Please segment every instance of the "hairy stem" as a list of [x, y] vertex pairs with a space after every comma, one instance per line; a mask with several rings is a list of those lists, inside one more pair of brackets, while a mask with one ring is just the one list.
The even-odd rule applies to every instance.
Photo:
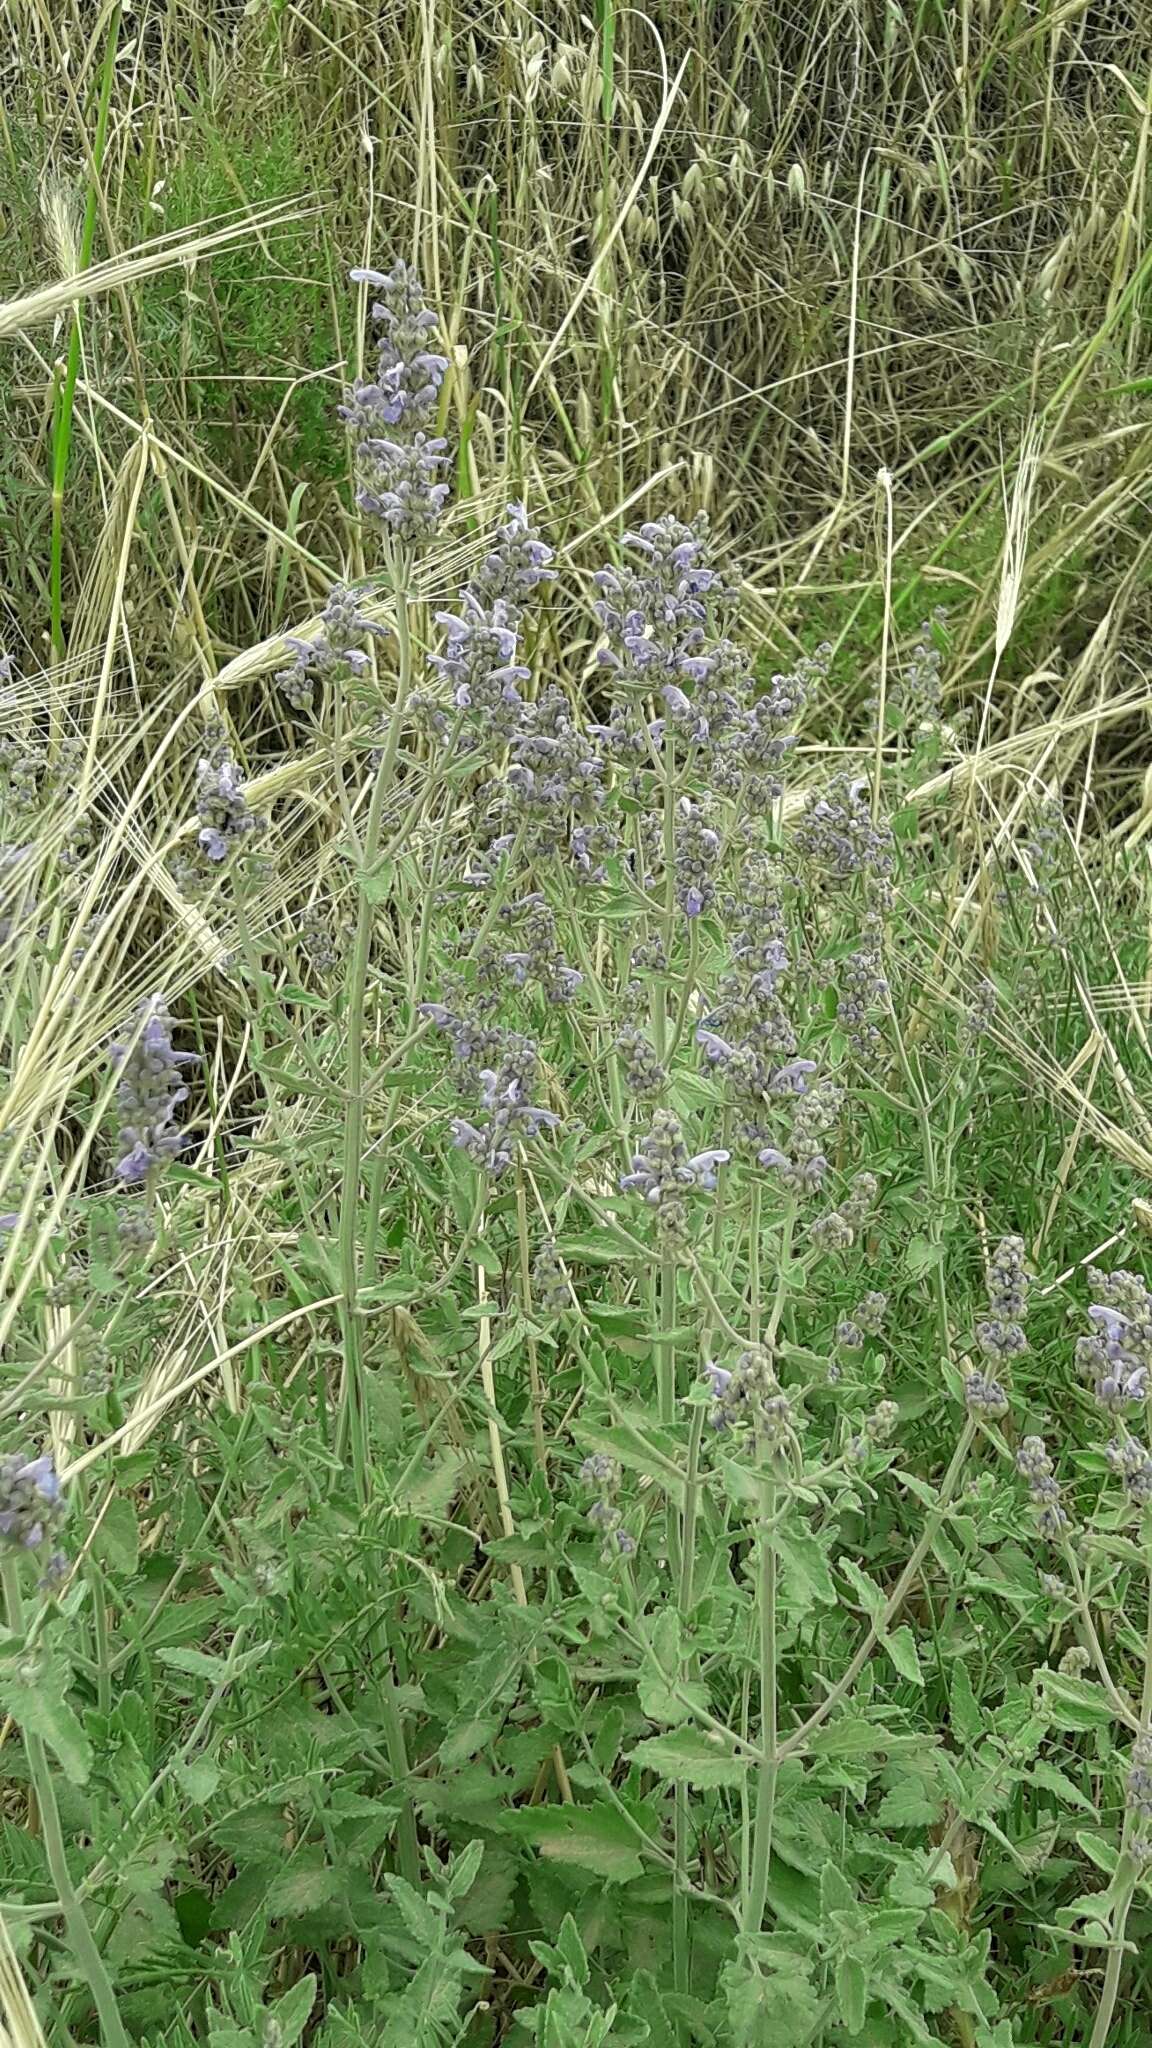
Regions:
[[[32, 1786], [38, 1808], [50, 1873], [63, 1916], [75, 1963], [92, 1996], [99, 2020], [103, 2048], [129, 2048], [129, 2038], [120, 2017], [114, 1989], [69, 1870], [52, 1773], [42, 1738], [25, 1729], [24, 1740]], [[23, 1607], [20, 1589], [18, 1560], [10, 1557], [4, 1560], [3, 1577], [8, 1624], [17, 1637], [23, 1633]]]
[[748, 1885], [741, 1918], [742, 1931], [746, 1934], [758, 1933], [763, 1925], [771, 1853], [779, 1763], [777, 1673], [777, 1556], [773, 1531], [776, 1513], [777, 1489], [775, 1477], [769, 1473], [761, 1479], [757, 1603], [759, 1638], [759, 1680], [762, 1758], [758, 1768], [756, 1804]]

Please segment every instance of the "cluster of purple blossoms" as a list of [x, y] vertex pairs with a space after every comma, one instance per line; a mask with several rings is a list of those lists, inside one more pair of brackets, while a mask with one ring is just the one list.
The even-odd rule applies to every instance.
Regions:
[[1113, 1438], [1106, 1447], [1106, 1457], [1111, 1468], [1120, 1479], [1130, 1503], [1141, 1509], [1152, 1503], [1152, 1456], [1137, 1437], [1130, 1435]]
[[849, 1437], [846, 1447], [846, 1455], [853, 1464], [862, 1464], [873, 1450], [883, 1447], [890, 1439], [899, 1420], [899, 1409], [897, 1403], [887, 1399], [879, 1402], [874, 1410], [865, 1417], [861, 1431]]
[[965, 1403], [972, 1414], [992, 1419], [1003, 1416], [1008, 1412], [1009, 1404], [1005, 1389], [999, 1381], [979, 1370], [973, 1370], [966, 1375], [964, 1385]]
[[369, 664], [369, 655], [355, 643], [367, 636], [385, 637], [387, 629], [367, 618], [359, 609], [356, 592], [339, 583], [332, 588], [321, 615], [321, 631], [312, 642], [287, 634], [284, 641], [294, 654], [293, 666], [277, 672], [275, 679], [292, 709], [303, 715], [311, 710], [315, 685], [361, 675]]
[[436, 315], [427, 307], [419, 277], [400, 259], [389, 273], [357, 268], [350, 273], [353, 282], [372, 285], [378, 294], [370, 313], [378, 331], [374, 375], [349, 389], [340, 413], [355, 437], [359, 485], [356, 502], [368, 516], [379, 519], [402, 543], [411, 545], [426, 541], [436, 532], [450, 486], [439, 478], [446, 460], [446, 440], [427, 431], [433, 426], [448, 360], [428, 345], [437, 327]]
[[[42, 1552], [53, 1538], [63, 1519], [65, 1510], [61, 1484], [51, 1457], [46, 1453], [28, 1461], [17, 1454], [0, 1455], [0, 1544], [30, 1552]], [[49, 1565], [49, 1573], [56, 1562], [54, 1558]]]
[[684, 796], [678, 800], [675, 825], [674, 854], [676, 900], [687, 918], [696, 918], [709, 908], [715, 895], [713, 873], [721, 852], [721, 837], [708, 822], [706, 809]]
[[687, 527], [670, 515], [623, 535], [622, 545], [641, 557], [640, 565], [608, 566], [597, 572], [595, 581], [600, 594], [594, 607], [606, 640], [598, 661], [619, 680], [648, 694], [707, 680], [713, 662], [706, 646], [710, 599], [717, 593], [718, 573], [706, 562], [707, 520], [702, 513]]
[[486, 609], [468, 588], [462, 593], [460, 614], [436, 613], [436, 622], [446, 629], [446, 652], [428, 657], [434, 669], [451, 687], [453, 707], [458, 714], [467, 714], [487, 744], [501, 749], [517, 734], [524, 711], [524, 700], [519, 685], [531, 679], [531, 669], [517, 660], [518, 635], [504, 599], [498, 597]]
[[541, 1244], [531, 1267], [532, 1296], [534, 1307], [549, 1315], [561, 1314], [572, 1306], [573, 1300], [571, 1285], [555, 1241], [549, 1238]]
[[267, 820], [251, 811], [239, 770], [227, 746], [220, 746], [200, 761], [197, 779], [197, 811], [200, 821], [198, 844], [206, 858], [214, 864], [224, 863], [245, 845], [248, 839], [261, 833], [266, 827]]
[[588, 1521], [603, 1535], [605, 1555], [634, 1556], [637, 1548], [636, 1539], [621, 1526], [623, 1518], [615, 1498], [620, 1486], [622, 1475], [618, 1461], [606, 1454], [598, 1453], [586, 1458], [581, 1464], [579, 1475], [585, 1485], [596, 1488], [598, 1496], [588, 1511]]
[[1089, 1279], [1098, 1300], [1087, 1310], [1094, 1332], [1077, 1340], [1075, 1356], [1077, 1373], [1091, 1384], [1095, 1400], [1108, 1414], [1119, 1414], [1127, 1407], [1145, 1401], [1149, 1387], [1149, 1372], [1152, 1367], [1152, 1294], [1139, 1276], [1123, 1269], [1109, 1276], [1090, 1268]]
[[671, 1241], [682, 1241], [687, 1234], [687, 1211], [685, 1197], [689, 1190], [713, 1191], [717, 1186], [718, 1169], [731, 1157], [727, 1150], [711, 1149], [689, 1156], [679, 1118], [671, 1111], [659, 1109], [654, 1114], [652, 1127], [633, 1156], [631, 1171], [619, 1180], [621, 1191], [638, 1195], [656, 1214], [661, 1233]]
[[118, 1073], [116, 1100], [118, 1123], [116, 1174], [125, 1183], [147, 1181], [180, 1151], [184, 1135], [175, 1123], [175, 1111], [189, 1094], [181, 1079], [181, 1068], [196, 1062], [197, 1055], [175, 1051], [172, 1044], [172, 1021], [163, 996], [157, 994], [142, 1006], [140, 1027], [129, 1041], [112, 1045], [109, 1055]]
[[511, 917], [522, 919], [522, 928], [518, 935], [523, 943], [518, 949], [503, 954], [503, 963], [513, 984], [518, 987], [537, 983], [549, 1004], [560, 1006], [569, 1004], [584, 978], [565, 961], [557, 932], [555, 915], [542, 893], [535, 892], [511, 908]]
[[858, 875], [886, 883], [894, 868], [892, 831], [885, 820], [874, 820], [866, 795], [869, 785], [866, 777], [853, 778], [844, 773], [836, 777], [825, 792], [810, 797], [794, 838], [799, 853], [826, 881], [845, 882]]
[[479, 1071], [481, 1105], [488, 1118], [482, 1126], [459, 1117], [452, 1121], [453, 1143], [485, 1171], [496, 1177], [514, 1162], [517, 1146], [558, 1125], [559, 1117], [552, 1111], [532, 1105], [531, 1098], [539, 1081], [539, 1058], [534, 1042], [507, 1032], [498, 1066]]
[[845, 959], [839, 971], [838, 1021], [845, 1030], [852, 1048], [861, 1059], [866, 1059], [881, 1044], [881, 1033], [871, 1014], [886, 1003], [889, 995], [889, 985], [885, 974], [881, 948], [882, 936], [879, 919], [872, 915], [865, 921], [864, 944]]
[[[470, 743], [487, 752], [502, 752], [519, 733], [530, 711], [520, 686], [531, 682], [531, 668], [518, 656], [525, 609], [541, 586], [553, 580], [552, 552], [533, 527], [523, 504], [513, 502], [491, 548], [462, 591], [459, 612], [435, 615], [446, 634], [445, 652], [429, 657], [435, 675], [449, 686], [456, 725], [467, 730]], [[449, 723], [432, 700], [421, 695], [410, 702], [442, 736]]]
[[[757, 1153], [758, 1163], [775, 1174], [790, 1195], [800, 1197], [813, 1195], [822, 1188], [829, 1164], [826, 1149], [829, 1135], [838, 1122], [843, 1103], [843, 1094], [839, 1085], [830, 1079], [821, 1079], [802, 1088], [788, 1090], [796, 1099], [783, 1148], [772, 1143], [761, 1146]], [[851, 1228], [846, 1226], [845, 1245], [852, 1243]]]
[[999, 1363], [1025, 1353], [1029, 1347], [1022, 1323], [1026, 1315], [1030, 1281], [1025, 1264], [1025, 1246], [1020, 1236], [1009, 1236], [1001, 1240], [990, 1263], [988, 1273], [988, 1299], [992, 1316], [976, 1324], [975, 1334], [977, 1345], [987, 1359]]
[[779, 1385], [772, 1352], [764, 1345], [754, 1345], [739, 1354], [730, 1369], [710, 1360], [703, 1373], [712, 1397], [709, 1413], [710, 1427], [719, 1432], [737, 1431], [750, 1432], [756, 1444], [773, 1450], [781, 1447], [793, 1431], [791, 1400]]
[[522, 834], [525, 858], [531, 860], [567, 852], [577, 868], [589, 877], [598, 859], [614, 843], [596, 822], [605, 798], [602, 762], [574, 719], [564, 691], [550, 686], [534, 704], [525, 705], [519, 729], [511, 744], [512, 760], [501, 789], [508, 829]]
[[879, 1337], [882, 1333], [888, 1308], [888, 1296], [880, 1291], [868, 1291], [857, 1304], [849, 1316], [838, 1323], [836, 1333], [836, 1344], [844, 1350], [855, 1351], [863, 1350], [867, 1335]]
[[834, 1209], [815, 1218], [810, 1226], [809, 1236], [813, 1249], [823, 1253], [851, 1249], [864, 1229], [877, 1197], [878, 1185], [876, 1177], [869, 1172], [859, 1172], [853, 1178], [848, 1191]]
[[637, 1100], [650, 1100], [658, 1098], [663, 1092], [668, 1082], [667, 1069], [658, 1059], [648, 1039], [638, 1026], [628, 1025], [621, 1029], [616, 1041], [616, 1050], [622, 1061], [624, 1085], [627, 1093]]
[[1061, 1489], [1054, 1475], [1054, 1466], [1042, 1438], [1032, 1435], [1024, 1438], [1016, 1455], [1017, 1469], [1028, 1482], [1031, 1501], [1037, 1513], [1039, 1534], [1047, 1541], [1059, 1542], [1068, 1528], [1069, 1517], [1061, 1502]]

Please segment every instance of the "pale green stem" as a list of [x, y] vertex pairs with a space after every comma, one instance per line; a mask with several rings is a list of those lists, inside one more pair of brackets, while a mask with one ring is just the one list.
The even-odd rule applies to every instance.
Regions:
[[750, 1871], [742, 1919], [742, 1932], [757, 1935], [762, 1927], [767, 1896], [779, 1763], [777, 1674], [777, 1557], [773, 1528], [776, 1512], [776, 1479], [771, 1473], [761, 1479], [757, 1599], [759, 1638], [759, 1680], [762, 1758], [758, 1769], [756, 1808], [753, 1826]]
[[[1125, 1953], [1124, 1946], [1127, 1922], [1139, 1875], [1135, 1858], [1131, 1858], [1131, 1876], [1117, 1896], [1113, 1909], [1110, 1951], [1099, 2003], [1088, 2048], [1105, 2048], [1109, 2040], [1121, 1982]], [[1149, 1578], [1145, 1646], [1144, 1677], [1141, 1708], [1141, 1728], [1147, 1733], [1152, 1722], [1152, 1554], [1147, 1559]], [[1134, 1815], [1130, 1807], [1125, 1815], [1121, 1844], [1121, 1855], [1128, 1851], [1133, 1829]]]
[[[371, 797], [362, 853], [361, 883], [350, 968], [346, 1020], [347, 1079], [340, 1219], [341, 1328], [344, 1354], [337, 1436], [338, 1454], [350, 1457], [356, 1496], [363, 1505], [370, 1495], [367, 1399], [359, 1303], [360, 1277], [358, 1227], [364, 1143], [365, 1064], [364, 1049], [366, 994], [375, 908], [366, 885], [377, 856], [385, 799], [394, 775], [412, 668], [411, 632], [405, 561], [393, 564], [398, 658], [396, 689], [384, 751]], [[421, 1867], [414, 1809], [407, 1791], [409, 1764], [390, 1646], [386, 1639], [381, 1667], [386, 1747], [396, 1784], [404, 1799], [396, 1831], [402, 1876], [414, 1887], [421, 1883]]]
[[[98, 2015], [103, 2048], [129, 2048], [129, 2038], [120, 2017], [114, 1989], [72, 1879], [68, 1864], [53, 1779], [42, 1738], [25, 1729], [24, 1740], [32, 1785], [38, 1809], [50, 1874], [64, 1919], [68, 1938], [78, 1968], [92, 1996]], [[23, 1631], [23, 1606], [20, 1589], [18, 1560], [9, 1556], [3, 1563], [3, 1578], [9, 1627], [19, 1637]]]

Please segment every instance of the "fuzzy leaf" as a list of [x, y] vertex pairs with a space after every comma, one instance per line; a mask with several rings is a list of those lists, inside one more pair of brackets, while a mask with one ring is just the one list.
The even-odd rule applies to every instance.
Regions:
[[595, 1806], [572, 1805], [523, 1809], [509, 1817], [514, 1831], [533, 1842], [543, 1857], [559, 1862], [573, 1864], [615, 1884], [642, 1876], [646, 1867], [637, 1849], [638, 1836], [616, 1809], [603, 1804]]
[[636, 1745], [630, 1753], [631, 1761], [674, 1782], [685, 1783], [700, 1789], [741, 1785], [747, 1770], [747, 1760], [734, 1754], [730, 1745], [718, 1737], [715, 1741], [703, 1730], [685, 1727], [668, 1734], [649, 1738]]
[[0, 1706], [26, 1734], [40, 1738], [56, 1757], [70, 1782], [79, 1786], [87, 1782], [92, 1760], [91, 1746], [65, 1695], [72, 1675], [66, 1661], [56, 1656], [26, 1658], [23, 1652], [8, 1655], [0, 1665]]
[[901, 1676], [922, 1688], [924, 1681], [914, 1638], [910, 1628], [904, 1625], [881, 1639], [884, 1650]]

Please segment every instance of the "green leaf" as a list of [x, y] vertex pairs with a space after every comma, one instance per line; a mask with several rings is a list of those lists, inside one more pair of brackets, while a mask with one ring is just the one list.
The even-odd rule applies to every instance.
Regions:
[[778, 1530], [774, 1540], [783, 1569], [783, 1586], [786, 1599], [794, 1607], [806, 1612], [816, 1603], [834, 1607], [838, 1598], [824, 1547], [811, 1531], [798, 1528], [794, 1522]]
[[221, 1774], [218, 1766], [209, 1759], [201, 1757], [184, 1762], [176, 1767], [174, 1774], [177, 1782], [195, 1803], [204, 1804], [211, 1798], [219, 1783]]
[[615, 1884], [642, 1876], [646, 1867], [637, 1849], [638, 1835], [615, 1809], [603, 1804], [594, 1806], [571, 1805], [519, 1810], [508, 1818], [509, 1829], [534, 1843], [542, 1856], [554, 1861], [573, 1864]]
[[1097, 1811], [1091, 1799], [1064, 1773], [1047, 1761], [1039, 1760], [1033, 1763], [1028, 1774], [1028, 1781], [1054, 1793], [1063, 1803], [1074, 1806], [1095, 1817]]
[[158, 1660], [174, 1670], [189, 1676], [206, 1680], [215, 1687], [233, 1682], [248, 1670], [260, 1664], [265, 1660], [272, 1645], [268, 1642], [253, 1645], [233, 1658], [222, 1657], [190, 1648], [165, 1649], [158, 1652]]
[[641, 1741], [630, 1753], [631, 1761], [673, 1782], [685, 1783], [700, 1789], [741, 1785], [747, 1770], [747, 1759], [736, 1755], [730, 1740], [703, 1730], [688, 1727]]
[[916, 1235], [909, 1240], [904, 1257], [905, 1270], [913, 1278], [920, 1278], [940, 1264], [943, 1258], [943, 1247], [922, 1235]]
[[806, 1740], [806, 1746], [810, 1753], [827, 1758], [845, 1758], [862, 1757], [881, 1753], [900, 1754], [931, 1744], [931, 1736], [900, 1735], [889, 1729], [858, 1716], [848, 1715], [818, 1728]]
[[451, 1730], [441, 1743], [438, 1754], [441, 1762], [447, 1770], [451, 1770], [466, 1762], [482, 1750], [487, 1750], [501, 1727], [503, 1719], [502, 1713], [471, 1718]]
[[300, 1978], [268, 2011], [265, 2034], [266, 2041], [274, 2028], [277, 2048], [292, 2048], [302, 2033], [314, 2006], [318, 1982], [314, 1974], [308, 1973]]
[[139, 1549], [139, 1531], [136, 1513], [131, 1499], [123, 1495], [116, 1495], [111, 1500], [93, 1536], [93, 1548], [97, 1557], [114, 1575], [131, 1576], [137, 1569]]
[[435, 1465], [418, 1473], [397, 1499], [396, 1504], [401, 1511], [423, 1520], [440, 1521], [446, 1519], [449, 1507], [458, 1488], [461, 1468], [466, 1461], [463, 1451], [453, 1450], [445, 1453]]
[[953, 1670], [950, 1688], [950, 1717], [953, 1730], [964, 1744], [969, 1745], [978, 1741], [985, 1731], [985, 1718], [976, 1699], [966, 1665], [957, 1661]]
[[838, 1865], [830, 1860], [822, 1866], [820, 1878], [821, 1911], [825, 1921], [830, 1921], [833, 1913], [854, 1911], [857, 1903], [855, 1891]]
[[910, 1629], [906, 1625], [881, 1638], [883, 1648], [900, 1675], [914, 1684], [923, 1687], [924, 1681], [914, 1638]]
[[796, 1953], [765, 1954], [766, 1944], [762, 1941], [755, 1946], [755, 1961], [729, 1962], [721, 1977], [728, 2011], [730, 2048], [805, 2048], [811, 2040], [820, 2018], [820, 2001], [812, 1985], [805, 1959]]
[[674, 1727], [709, 1709], [708, 1687], [685, 1679], [670, 1680], [665, 1674], [646, 1670], [638, 1682], [638, 1699], [643, 1713], [648, 1720]]
[[28, 1736], [39, 1737], [54, 1754], [70, 1782], [80, 1786], [88, 1780], [92, 1759], [91, 1746], [65, 1695], [72, 1676], [68, 1664], [57, 1655], [41, 1656], [20, 1652], [8, 1655], [0, 1665], [0, 1706]]
[[887, 1597], [879, 1586], [851, 1558], [841, 1557], [837, 1562], [840, 1571], [850, 1582], [871, 1622], [878, 1627], [887, 1606]]
[[1045, 1670], [1040, 1674], [1041, 1699], [1055, 1726], [1065, 1731], [1082, 1732], [1113, 1725], [1114, 1711], [1103, 1688], [1093, 1681], [1076, 1678], [1057, 1671]]
[[861, 2032], [865, 2024], [867, 2001], [867, 1980], [863, 1965], [853, 1956], [842, 1956], [836, 1965], [835, 1980], [837, 1997], [841, 2015], [846, 2031], [853, 2036]]

